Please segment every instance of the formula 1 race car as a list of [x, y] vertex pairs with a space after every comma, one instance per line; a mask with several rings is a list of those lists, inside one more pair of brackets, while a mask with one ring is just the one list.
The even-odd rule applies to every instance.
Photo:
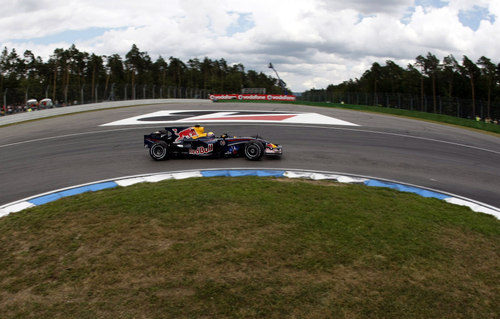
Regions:
[[174, 157], [188, 156], [201, 157], [239, 157], [244, 156], [249, 160], [259, 160], [264, 156], [280, 157], [282, 154], [282, 146], [273, 144], [257, 136], [253, 137], [231, 137], [226, 134], [216, 137], [212, 132], [206, 133], [203, 127], [198, 125], [191, 127], [167, 127], [163, 130], [154, 132], [148, 135], [144, 135], [144, 146], [149, 149], [149, 154], [155, 160], [159, 161]]

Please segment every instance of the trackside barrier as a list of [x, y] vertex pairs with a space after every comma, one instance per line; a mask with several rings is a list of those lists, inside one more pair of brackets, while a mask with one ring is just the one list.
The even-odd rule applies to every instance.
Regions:
[[404, 192], [410, 192], [424, 197], [440, 199], [452, 204], [469, 207], [473, 211], [492, 215], [500, 220], [500, 209], [477, 201], [452, 194], [408, 184], [404, 184], [388, 180], [376, 179], [370, 177], [347, 175], [342, 173], [315, 171], [288, 169], [251, 169], [240, 168], [236, 169], [210, 169], [168, 172], [130, 176], [101, 181], [80, 185], [70, 187], [32, 196], [21, 200], [0, 206], [0, 217], [54, 201], [58, 199], [83, 193], [96, 191], [118, 187], [118, 186], [125, 187], [139, 183], [148, 182], [152, 183], [170, 179], [202, 178], [213, 177], [233, 177], [248, 176], [271, 177], [298, 178], [316, 180], [330, 180], [342, 183], [353, 183], [362, 184], [372, 187], [382, 187], [389, 188]]
[[192, 99], [185, 99], [181, 100], [177, 99], [148, 99], [146, 100], [138, 100], [116, 101], [98, 103], [77, 105], [66, 107], [54, 108], [38, 111], [17, 113], [12, 115], [0, 117], [0, 126], [44, 118], [89, 111], [109, 109], [119, 107], [126, 107], [144, 105], [175, 103], [182, 101], [182, 103], [200, 104], [213, 103], [207, 99], [202, 100]]

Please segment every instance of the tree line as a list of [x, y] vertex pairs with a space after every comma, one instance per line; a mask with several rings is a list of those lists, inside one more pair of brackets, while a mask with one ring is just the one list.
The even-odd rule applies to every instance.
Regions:
[[111, 85], [128, 85], [133, 91], [136, 86], [147, 85], [153, 85], [167, 87], [202, 89], [208, 92], [219, 93], [239, 93], [243, 87], [260, 88], [265, 88], [267, 93], [282, 93], [276, 79], [263, 73], [252, 70], [246, 70], [243, 64], [228, 64], [225, 59], [196, 58], [190, 59], [186, 62], [172, 56], [166, 59], [160, 55], [155, 61], [147, 52], [140, 50], [134, 43], [128, 53], [123, 57], [118, 54], [102, 55], [81, 51], [73, 45], [67, 49], [57, 48], [46, 62], [28, 49], [21, 55], [13, 49], [4, 48], [0, 56], [0, 92], [15, 88], [45, 88], [46, 93], [53, 98], [61, 97], [64, 90], [69, 87], [86, 88], [93, 96], [96, 85], [103, 91], [109, 91]]
[[[405, 94], [420, 97], [420, 110], [437, 113], [438, 107], [438, 98], [444, 97], [449, 98], [471, 99], [471, 114], [474, 118], [477, 114], [477, 100], [485, 101], [486, 107], [486, 116], [491, 117], [493, 113], [500, 114], [500, 63], [494, 63], [488, 57], [483, 56], [474, 62], [464, 54], [460, 62], [452, 55], [448, 55], [441, 60], [429, 52], [426, 56], [420, 55], [416, 58], [414, 63], [410, 63], [404, 68], [388, 59], [383, 66], [377, 62], [373, 63], [370, 69], [365, 71], [361, 77], [349, 80], [337, 85], [330, 84], [325, 91], [335, 94], [356, 93], [375, 94], [380, 93]], [[425, 96], [432, 97], [427, 110], [424, 104]]]

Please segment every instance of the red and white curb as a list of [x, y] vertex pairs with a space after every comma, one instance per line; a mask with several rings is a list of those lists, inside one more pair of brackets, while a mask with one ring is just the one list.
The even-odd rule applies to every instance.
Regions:
[[45, 204], [61, 198], [92, 191], [96, 191], [120, 186], [124, 187], [140, 183], [148, 182], [152, 183], [172, 179], [180, 179], [210, 177], [232, 177], [249, 176], [272, 177], [299, 178], [315, 180], [330, 180], [342, 183], [356, 183], [374, 187], [384, 187], [417, 194], [421, 196], [440, 199], [452, 204], [469, 207], [473, 211], [492, 215], [500, 220], [500, 209], [471, 199], [441, 191], [384, 179], [333, 172], [286, 169], [261, 168], [257, 169], [240, 168], [232, 169], [210, 169], [178, 171], [136, 175], [105, 180], [73, 186], [36, 195], [0, 206], [0, 217], [6, 216], [12, 213], [18, 212], [28, 208]]

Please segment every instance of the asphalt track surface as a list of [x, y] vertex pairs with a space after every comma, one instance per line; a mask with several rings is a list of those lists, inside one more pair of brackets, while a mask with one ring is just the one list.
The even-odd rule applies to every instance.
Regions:
[[[174, 103], [105, 110], [47, 119], [0, 128], [0, 205], [34, 195], [74, 185], [123, 176], [178, 170], [217, 168], [275, 168], [321, 170], [389, 179], [444, 191], [500, 207], [500, 137], [454, 127], [403, 118], [331, 108], [322, 108], [282, 104], [184, 103]], [[143, 145], [143, 135], [163, 127], [159, 125], [98, 126], [105, 123], [162, 110], [178, 110], [182, 109], [290, 111], [318, 113], [361, 125], [356, 127], [321, 125], [233, 124], [203, 124], [217, 134], [225, 132], [236, 135], [259, 135], [284, 147], [284, 157], [280, 160], [248, 161], [242, 158], [230, 159], [176, 159], [157, 163], [151, 159]]]

